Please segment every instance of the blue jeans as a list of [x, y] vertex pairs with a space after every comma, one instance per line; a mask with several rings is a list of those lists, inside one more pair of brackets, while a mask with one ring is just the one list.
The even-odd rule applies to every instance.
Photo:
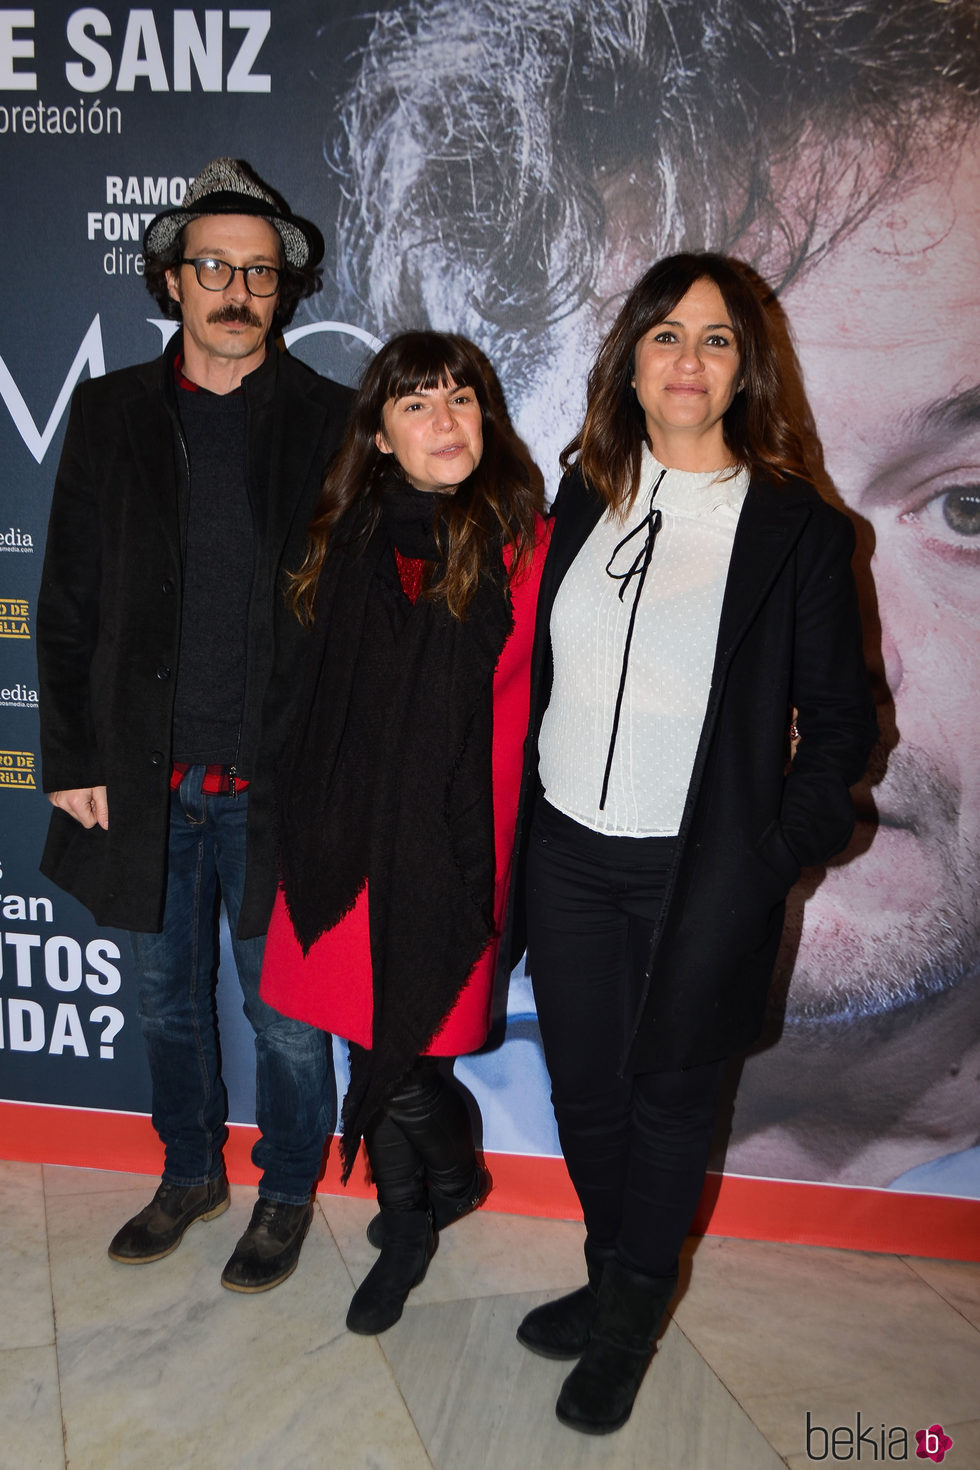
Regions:
[[258, 997], [265, 937], [239, 940], [237, 930], [245, 880], [247, 795], [209, 795], [200, 790], [204, 767], [192, 767], [171, 799], [167, 892], [162, 932], [131, 935], [140, 988], [140, 1018], [152, 1076], [153, 1124], [165, 1146], [164, 1180], [183, 1187], [200, 1184], [223, 1173], [222, 1147], [226, 1138], [227, 1096], [221, 1076], [214, 989], [218, 954], [218, 896], [226, 905], [245, 1013], [256, 1035], [256, 1119], [261, 1135], [252, 1152], [252, 1162], [263, 1171], [258, 1193], [264, 1198], [288, 1204], [305, 1203], [319, 1175], [325, 1146], [335, 1124], [336, 1101], [330, 1040], [323, 1031], [279, 1014]]

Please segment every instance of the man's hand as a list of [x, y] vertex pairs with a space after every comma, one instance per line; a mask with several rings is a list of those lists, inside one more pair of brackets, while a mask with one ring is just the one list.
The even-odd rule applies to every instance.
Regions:
[[105, 785], [54, 792], [49, 794], [50, 802], [73, 817], [85, 828], [91, 828], [98, 825], [107, 831], [108, 821], [107, 790]]

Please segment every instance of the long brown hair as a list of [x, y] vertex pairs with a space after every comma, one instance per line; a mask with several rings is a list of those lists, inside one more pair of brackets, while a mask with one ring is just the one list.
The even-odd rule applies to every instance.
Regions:
[[809, 480], [803, 444], [789, 409], [774, 335], [761, 297], [759, 278], [738, 260], [708, 252], [688, 252], [664, 258], [647, 271], [633, 287], [598, 352], [588, 378], [586, 415], [582, 428], [561, 453], [561, 468], [567, 471], [575, 456], [588, 481], [610, 507], [630, 507], [638, 490], [642, 447], [647, 441], [644, 415], [632, 385], [636, 344], [653, 328], [663, 322], [695, 283], [706, 278], [718, 286], [732, 321], [739, 356], [742, 386], [721, 420], [725, 443], [738, 467], [779, 481], [793, 474]]
[[533, 547], [535, 519], [541, 503], [508, 418], [494, 369], [476, 346], [461, 336], [430, 331], [413, 331], [392, 338], [368, 364], [354, 400], [345, 438], [327, 473], [316, 512], [310, 526], [307, 554], [300, 568], [290, 576], [289, 601], [302, 622], [311, 623], [317, 583], [330, 539], [345, 513], [360, 499], [370, 503], [362, 529], [365, 541], [377, 525], [381, 514], [381, 485], [391, 477], [392, 457], [379, 451], [374, 436], [383, 429], [382, 412], [387, 401], [450, 383], [474, 390], [482, 415], [483, 454], [477, 467], [448, 500], [436, 501], [435, 531], [444, 571], [426, 586], [422, 596], [444, 601], [452, 615], [462, 621], [483, 569], [498, 557], [501, 545], [512, 547], [511, 578], [525, 563]]

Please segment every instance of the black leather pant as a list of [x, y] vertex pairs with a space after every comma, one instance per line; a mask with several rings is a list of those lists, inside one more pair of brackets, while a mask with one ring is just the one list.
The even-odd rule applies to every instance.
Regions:
[[426, 1208], [430, 1193], [448, 1197], [463, 1195], [472, 1187], [476, 1166], [473, 1135], [469, 1114], [461, 1096], [443, 1080], [436, 1058], [421, 1057], [365, 1132], [365, 1142], [381, 1209], [408, 1210]]

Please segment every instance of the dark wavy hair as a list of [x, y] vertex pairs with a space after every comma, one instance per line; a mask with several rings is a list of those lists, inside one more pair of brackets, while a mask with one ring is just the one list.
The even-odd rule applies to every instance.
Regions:
[[777, 481], [793, 475], [809, 479], [803, 444], [789, 408], [776, 345], [755, 273], [736, 259], [708, 252], [688, 252], [667, 257], [650, 268], [631, 289], [598, 353], [588, 378], [586, 416], [581, 430], [563, 450], [560, 461], [563, 472], [576, 460], [594, 489], [610, 507], [630, 507], [638, 490], [642, 447], [648, 442], [644, 414], [632, 385], [636, 344], [654, 327], [664, 322], [695, 283], [706, 278], [718, 287], [730, 315], [740, 359], [741, 388], [724, 414], [722, 426], [726, 445], [738, 467]]
[[[279, 253], [280, 284], [277, 303], [272, 325], [272, 334], [276, 334], [289, 325], [300, 302], [318, 291], [322, 283], [322, 273], [316, 268], [295, 266], [286, 262], [280, 242]], [[146, 257], [144, 265], [145, 284], [166, 318], [173, 320], [181, 320], [180, 304], [169, 295], [167, 272], [178, 267], [183, 256], [185, 224], [169, 249], [157, 255]]]
[[[948, 165], [977, 116], [980, 93], [980, 7], [972, 0], [587, 0], [404, 0], [396, 6], [379, 6], [353, 82], [340, 103], [330, 150], [344, 185], [338, 208], [338, 269], [347, 312], [363, 311], [386, 333], [427, 316], [475, 336], [507, 370], [507, 384], [534, 387], [544, 333], [604, 289], [601, 274], [619, 207], [610, 194], [610, 182], [623, 179], [642, 206], [630, 220], [635, 258], [653, 261], [676, 251], [712, 248], [752, 260], [781, 291], [926, 167]], [[323, 44], [336, 47], [335, 26], [323, 23]]]
[[390, 400], [449, 383], [474, 390], [482, 415], [483, 454], [475, 470], [447, 501], [436, 501], [435, 531], [443, 571], [425, 585], [422, 596], [445, 602], [451, 614], [462, 621], [484, 569], [498, 566], [501, 546], [513, 548], [510, 577], [525, 565], [532, 549], [541, 499], [508, 418], [496, 373], [478, 347], [459, 335], [417, 330], [393, 337], [368, 364], [353, 404], [345, 438], [326, 475], [315, 517], [310, 524], [307, 554], [299, 570], [290, 576], [289, 599], [301, 622], [312, 623], [316, 587], [330, 540], [346, 512], [358, 501], [368, 501], [368, 512], [360, 531], [365, 542], [379, 522], [384, 484], [391, 479], [392, 459], [378, 448], [374, 437], [383, 427], [383, 409]]

